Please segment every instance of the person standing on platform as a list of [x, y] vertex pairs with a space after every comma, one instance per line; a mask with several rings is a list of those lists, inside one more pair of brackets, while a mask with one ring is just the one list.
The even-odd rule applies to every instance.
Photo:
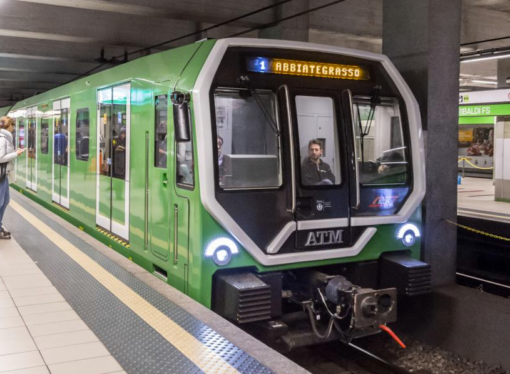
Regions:
[[13, 136], [12, 134], [15, 128], [15, 121], [9, 117], [5, 116], [0, 119], [0, 239], [11, 239], [10, 233], [3, 226], [3, 218], [5, 211], [10, 199], [8, 175], [14, 168], [14, 164], [13, 160], [22, 154], [26, 149], [19, 149], [15, 150], [13, 140]]

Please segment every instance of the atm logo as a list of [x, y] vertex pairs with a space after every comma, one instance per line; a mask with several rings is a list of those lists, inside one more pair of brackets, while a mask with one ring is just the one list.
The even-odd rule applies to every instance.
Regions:
[[332, 244], [339, 244], [343, 243], [343, 230], [322, 230], [320, 231], [313, 231], [308, 233], [307, 242], [306, 240], [305, 246], [316, 246]]
[[394, 204], [399, 197], [400, 196], [379, 196], [368, 206], [371, 208], [384, 208], [389, 209], [394, 207]]

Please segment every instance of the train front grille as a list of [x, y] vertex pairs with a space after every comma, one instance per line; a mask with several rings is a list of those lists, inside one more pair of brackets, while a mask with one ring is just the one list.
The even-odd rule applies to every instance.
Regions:
[[241, 324], [258, 321], [269, 320], [271, 317], [271, 287], [265, 283], [252, 273], [239, 273], [237, 274], [222, 274], [217, 277], [214, 289], [214, 296], [213, 309], [219, 314], [229, 319]]

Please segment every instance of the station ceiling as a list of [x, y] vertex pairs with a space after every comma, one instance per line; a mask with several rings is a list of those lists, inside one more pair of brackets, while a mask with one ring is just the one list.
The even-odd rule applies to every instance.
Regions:
[[[125, 52], [131, 53], [178, 37], [196, 32], [213, 25], [273, 4], [275, 0], [219, 0], [215, 1], [197, 0], [0, 0], [0, 107], [9, 106], [21, 100], [65, 83], [103, 64], [97, 71], [113, 66], [112, 57], [117, 57], [117, 61], [123, 61]], [[341, 3], [309, 14], [309, 41], [376, 52], [382, 51], [382, 0], [346, 0]], [[462, 28], [461, 43], [510, 36], [510, 0], [463, 0]], [[280, 15], [275, 8], [205, 33], [202, 33], [150, 50], [154, 52], [193, 42], [204, 37], [223, 38], [244, 30], [264, 25], [277, 20]], [[496, 88], [491, 84], [478, 84], [471, 82], [475, 77], [495, 81], [497, 61], [491, 60], [486, 62], [461, 64], [461, 88]], [[510, 46], [510, 39], [501, 41], [468, 46], [470, 50]], [[309, 8], [325, 4], [331, 0], [309, 0]], [[258, 37], [258, 31], [252, 31], [243, 37]], [[130, 60], [148, 52], [129, 55]], [[282, 7], [291, 7], [290, 2]]]

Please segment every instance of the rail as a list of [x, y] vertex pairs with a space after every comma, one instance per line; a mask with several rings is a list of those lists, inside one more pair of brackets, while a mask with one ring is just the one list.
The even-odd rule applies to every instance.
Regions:
[[[348, 346], [353, 350], [357, 352], [360, 356], [360, 362], [356, 362], [361, 366], [370, 366], [367, 368], [375, 373], [381, 374], [383, 373], [400, 374], [408, 374], [412, 373], [417, 374], [417, 373], [424, 374], [433, 374], [426, 370], [413, 371], [415, 370], [407, 370], [388, 361], [356, 345], [349, 343]], [[377, 366], [375, 369], [372, 365], [367, 365], [365, 358], [369, 360], [369, 361]]]

